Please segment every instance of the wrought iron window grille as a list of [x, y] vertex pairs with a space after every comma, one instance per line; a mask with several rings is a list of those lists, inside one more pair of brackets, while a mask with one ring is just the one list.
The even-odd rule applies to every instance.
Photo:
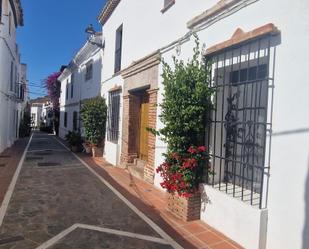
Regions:
[[275, 43], [272, 35], [268, 35], [218, 52], [205, 57], [211, 64], [211, 87], [216, 91], [213, 97], [214, 109], [210, 114], [211, 124], [206, 130], [206, 142], [210, 151], [209, 166], [215, 174], [205, 176], [206, 183], [230, 195], [258, 208], [266, 208], [268, 187], [271, 131], [273, 89], [274, 81]]
[[119, 127], [120, 107], [120, 100], [121, 90], [115, 90], [117, 91], [112, 91], [109, 93], [108, 106], [108, 114], [107, 133], [107, 140], [109, 141], [116, 142], [118, 141], [119, 133]]

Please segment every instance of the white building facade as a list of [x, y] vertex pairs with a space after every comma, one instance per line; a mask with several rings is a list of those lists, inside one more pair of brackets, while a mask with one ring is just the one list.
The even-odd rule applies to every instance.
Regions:
[[0, 3], [0, 153], [6, 148], [11, 146], [18, 137], [19, 123], [21, 119], [27, 98], [26, 93], [26, 86], [27, 82], [26, 77], [26, 65], [20, 63], [20, 56], [16, 42], [16, 30], [18, 26], [23, 26], [23, 11], [19, 0], [1, 0]]
[[[161, 110], [157, 104], [162, 103], [162, 66], [160, 58], [171, 64], [173, 55], [184, 60], [192, 58], [194, 43], [193, 33], [197, 34], [203, 47], [204, 56], [212, 62], [213, 82], [216, 92], [213, 100], [217, 110], [212, 113], [213, 122], [207, 133], [209, 138], [205, 142], [211, 153], [211, 166], [216, 172], [215, 177], [201, 184], [202, 196], [201, 219], [248, 249], [297, 248], [309, 248], [309, 117], [306, 113], [309, 106], [309, 86], [306, 79], [306, 69], [309, 65], [304, 53], [309, 43], [309, 20], [307, 16], [309, 9], [309, 2], [305, 0], [289, 1], [267, 0], [237, 0], [185, 1], [165, 0], [159, 1], [109, 0], [99, 16], [103, 29], [104, 48], [101, 92], [109, 104], [110, 115], [109, 126], [113, 134], [105, 143], [105, 159], [115, 165], [125, 165], [159, 188], [161, 179], [154, 171], [164, 160], [163, 154], [166, 150], [166, 146], [160, 138], [143, 132], [143, 125], [160, 130], [163, 126], [159, 118]], [[115, 96], [120, 96], [119, 100], [112, 95], [115, 90]]]
[[30, 106], [31, 122], [31, 126], [33, 129], [37, 129], [43, 126], [46, 127], [51, 127], [52, 125], [53, 111], [52, 113], [53, 107], [50, 98], [51, 97], [46, 96], [45, 97], [41, 97], [34, 99], [30, 100]]
[[[100, 95], [101, 70], [102, 68], [102, 52], [101, 48], [87, 41], [75, 56], [66, 68], [58, 78], [61, 83], [60, 108], [60, 115], [59, 136], [64, 139], [66, 134], [70, 131], [79, 131], [83, 134], [82, 123], [80, 117], [81, 102], [86, 99], [94, 98]], [[94, 37], [93, 42], [100, 44], [102, 43], [101, 34], [98, 34]]]

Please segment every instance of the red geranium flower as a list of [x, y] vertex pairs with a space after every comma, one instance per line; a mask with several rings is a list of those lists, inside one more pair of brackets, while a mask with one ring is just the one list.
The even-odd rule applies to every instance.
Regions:
[[202, 146], [198, 147], [198, 150], [201, 152], [205, 152], [206, 151], [206, 147], [205, 146]]
[[188, 149], [188, 151], [189, 153], [194, 154], [198, 151], [192, 146]]

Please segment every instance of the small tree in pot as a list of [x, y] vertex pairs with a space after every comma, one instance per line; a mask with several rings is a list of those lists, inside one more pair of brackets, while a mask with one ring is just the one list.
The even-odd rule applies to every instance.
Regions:
[[103, 142], [105, 138], [106, 129], [107, 109], [106, 102], [104, 98], [100, 97], [95, 98], [86, 100], [83, 101], [81, 111], [81, 116], [84, 128], [85, 128], [85, 136], [88, 142], [91, 144], [93, 156], [95, 157], [103, 155]]
[[[153, 132], [161, 136], [162, 140], [167, 143], [167, 152], [165, 155], [165, 161], [156, 169], [162, 178], [161, 186], [167, 190], [171, 194], [168, 200], [168, 207], [171, 212], [184, 220], [199, 219], [200, 195], [198, 187], [201, 182], [203, 175], [203, 170], [207, 176], [214, 173], [207, 167], [208, 155], [207, 148], [204, 146], [205, 128], [209, 123], [209, 114], [213, 108], [211, 99], [214, 92], [210, 86], [211, 78], [211, 66], [201, 54], [199, 40], [197, 36], [195, 36], [196, 45], [193, 51], [193, 57], [186, 62], [173, 57], [174, 65], [171, 66], [163, 61], [163, 75], [162, 73], [164, 92], [163, 97], [163, 101], [160, 105], [162, 112], [160, 118], [165, 127]], [[197, 211], [193, 214], [189, 207]]]

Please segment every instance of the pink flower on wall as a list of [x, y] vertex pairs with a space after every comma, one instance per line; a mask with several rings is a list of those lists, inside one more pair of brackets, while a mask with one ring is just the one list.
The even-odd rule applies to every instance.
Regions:
[[61, 72], [55, 72], [47, 77], [44, 81], [46, 87], [48, 92], [48, 94], [51, 99], [52, 105], [53, 103], [53, 108], [55, 111], [59, 111], [59, 100], [60, 96], [61, 84], [58, 80], [59, 75], [60, 77]]

